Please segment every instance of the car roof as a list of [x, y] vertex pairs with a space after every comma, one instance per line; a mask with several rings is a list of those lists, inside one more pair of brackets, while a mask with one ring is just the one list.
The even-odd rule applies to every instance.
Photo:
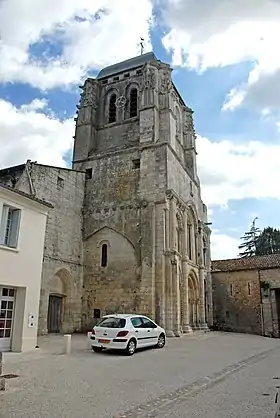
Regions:
[[139, 315], [135, 314], [110, 314], [102, 316], [102, 318], [116, 317], [119, 318], [129, 318], [142, 317], [146, 317], [145, 315], [137, 314]]

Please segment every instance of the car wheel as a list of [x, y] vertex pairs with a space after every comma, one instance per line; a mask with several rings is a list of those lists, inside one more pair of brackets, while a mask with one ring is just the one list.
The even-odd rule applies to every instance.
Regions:
[[159, 335], [157, 344], [157, 348], [163, 348], [165, 346], [166, 338], [165, 340], [165, 336], [163, 333]]
[[131, 339], [131, 341], [130, 339], [125, 350], [125, 354], [129, 356], [131, 356], [135, 353], [136, 347], [136, 343], [135, 339]]
[[98, 353], [102, 352], [102, 348], [100, 347], [92, 347], [92, 350], [97, 353]]

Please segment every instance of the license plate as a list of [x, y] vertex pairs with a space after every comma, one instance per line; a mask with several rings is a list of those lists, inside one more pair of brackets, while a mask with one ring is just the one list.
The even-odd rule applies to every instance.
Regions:
[[98, 342], [102, 344], [107, 344], [111, 341], [109, 340], [103, 339], [99, 339]]

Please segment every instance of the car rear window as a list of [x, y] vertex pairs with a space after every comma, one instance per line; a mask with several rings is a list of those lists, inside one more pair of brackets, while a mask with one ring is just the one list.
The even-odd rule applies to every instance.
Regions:
[[126, 320], [123, 318], [110, 317], [108, 318], [101, 319], [101, 321], [96, 325], [97, 327], [116, 328], [124, 328], [126, 324]]

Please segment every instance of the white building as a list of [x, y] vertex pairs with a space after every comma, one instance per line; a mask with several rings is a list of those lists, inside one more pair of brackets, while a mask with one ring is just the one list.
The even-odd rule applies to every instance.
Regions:
[[48, 210], [53, 206], [46, 202], [4, 185], [0, 183], [0, 351], [28, 351], [34, 349], [37, 344], [37, 326], [40, 296], [42, 266], [46, 223]]

